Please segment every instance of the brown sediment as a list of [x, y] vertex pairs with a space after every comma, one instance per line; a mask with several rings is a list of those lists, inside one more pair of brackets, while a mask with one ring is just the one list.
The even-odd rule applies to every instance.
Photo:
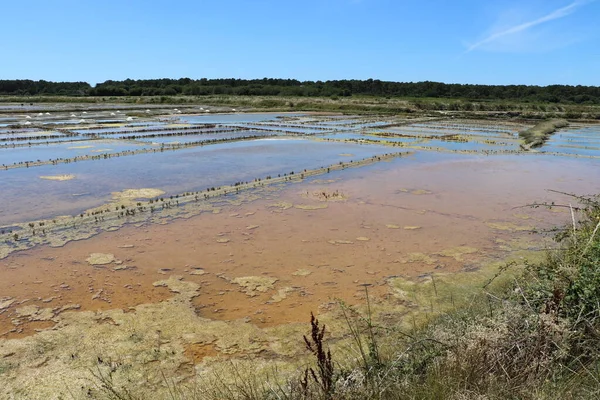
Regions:
[[[496, 196], [506, 190], [503, 186], [489, 192], [447, 191], [457, 181], [443, 180], [434, 185], [436, 196], [396, 196], [399, 178], [389, 171], [369, 180], [346, 179], [335, 183], [333, 189], [349, 194], [348, 201], [328, 203], [328, 209], [307, 210], [271, 207], [275, 202], [294, 203], [303, 198], [297, 189], [311, 187], [309, 182], [283, 187], [266, 198], [222, 207], [222, 214], [207, 213], [161, 225], [153, 224], [128, 225], [115, 232], [105, 232], [84, 241], [73, 241], [60, 248], [41, 247], [16, 253], [0, 261], [0, 293], [14, 300], [0, 312], [0, 337], [19, 340], [0, 340], [0, 359], [11, 368], [2, 375], [11, 383], [0, 394], [22, 389], [51, 398], [55, 393], [71, 391], [83, 394], [90, 385], [89, 370], [117, 366], [116, 375], [129, 382], [139, 382], [139, 376], [148, 376], [156, 386], [134, 383], [144, 398], [155, 397], [165, 379], [193, 384], [203, 373], [229, 377], [231, 364], [256, 374], [266, 374], [274, 368], [294, 370], [306, 362], [301, 336], [306, 333], [308, 316], [314, 312], [327, 326], [333, 345], [343, 347], [346, 333], [338, 313], [337, 298], [354, 307], [365, 304], [364, 284], [368, 283], [373, 315], [406, 324], [406, 313], [417, 313], [415, 320], [435, 307], [439, 312], [448, 309], [436, 295], [467, 297], [469, 287], [494, 274], [470, 272], [491, 261], [515, 255], [514, 250], [529, 247], [518, 240], [527, 233], [495, 230], [485, 224], [486, 220], [513, 212]], [[92, 253], [113, 254], [115, 262], [94, 268], [85, 261]], [[389, 229], [384, 226], [390, 220], [406, 226], [424, 226], [420, 230]], [[470, 175], [459, 167], [452, 172], [466, 180]], [[423, 178], [414, 170], [406, 174], [417, 181]], [[216, 243], [217, 238], [231, 238], [230, 243]], [[435, 298], [431, 288], [434, 274], [436, 283]], [[60, 380], [59, 376], [68, 377], [68, 387]], [[424, 207], [432, 211], [425, 214], [419, 213]], [[516, 195], [515, 202], [527, 199]], [[322, 204], [317, 198], [309, 204]]]
[[214, 344], [195, 343], [187, 346], [184, 353], [187, 358], [194, 364], [198, 364], [206, 357], [215, 357], [220, 355], [221, 353], [216, 349]]
[[[485, 167], [494, 171], [494, 185], [485, 185], [489, 177], [477, 160], [384, 170], [366, 180], [352, 177], [332, 182], [329, 191], [347, 194], [347, 201], [322, 203], [318, 198], [306, 199], [301, 194], [314, 189], [311, 181], [280, 188], [263, 199], [224, 206], [221, 214], [206, 213], [166, 224], [127, 225], [114, 232], [105, 232], [83, 241], [72, 241], [59, 248], [39, 247], [15, 253], [0, 261], [2, 304], [10, 304], [0, 310], [0, 336], [11, 338], [30, 334], [53, 321], [31, 321], [23, 317], [16, 327], [13, 322], [18, 308], [33, 305], [41, 310], [49, 308], [55, 316], [62, 307], [77, 304], [79, 311], [123, 309], [166, 300], [174, 294], [155, 283], [173, 275], [185, 276], [185, 280], [200, 285], [199, 293], [191, 301], [199, 317], [228, 321], [245, 320], [260, 327], [271, 327], [305, 321], [307, 315], [340, 298], [351, 304], [363, 303], [360, 284], [371, 284], [373, 297], [387, 296], [389, 277], [415, 278], [424, 274], [454, 272], [478, 267], [491, 258], [496, 259], [515, 249], [529, 249], [530, 245], [512, 240], [530, 236], [528, 232], [494, 229], [486, 224], [500, 218], [514, 224], [519, 222], [512, 208], [547, 195], [544, 189], [555, 181], [551, 177], [541, 182], [539, 174], [521, 174], [518, 183], [511, 178], [524, 167], [492, 162]], [[422, 182], [429, 176], [428, 187], [437, 195], [425, 196], [398, 196], [399, 190]], [[266, 278], [270, 283], [248, 296], [247, 288], [235, 283], [246, 277]], [[92, 253], [113, 254], [115, 262], [94, 268], [86, 260]], [[557, 188], [575, 192], [589, 189], [588, 183], [568, 179]], [[289, 206], [299, 201], [314, 205], [328, 204], [328, 209], [300, 209]], [[388, 229], [391, 220], [399, 227], [424, 227], [416, 230]], [[533, 209], [527, 213], [537, 222], [544, 211]], [[563, 219], [563, 214], [551, 215], [549, 223]], [[468, 184], [480, 190], [459, 190]], [[218, 239], [230, 239], [228, 243], [217, 243]], [[570, 174], [579, 174], [576, 170], [564, 169]]]
[[[159, 269], [169, 266], [169, 273], [188, 274], [188, 279], [202, 283], [201, 295], [193, 300], [201, 316], [230, 320], [248, 317], [260, 326], [303, 321], [306, 315], [334, 297], [344, 297], [360, 283], [384, 282], [385, 276], [397, 273], [389, 258], [386, 266], [370, 267], [390, 238], [370, 234], [371, 241], [344, 244], [342, 253], [333, 250], [329, 241], [332, 226], [349, 231], [347, 237], [356, 238], [365, 230], [343, 217], [358, 205], [336, 203], [336, 209], [329, 209], [325, 224], [315, 226], [314, 221], [324, 210], [312, 211], [289, 209], [283, 214], [273, 213], [268, 200], [236, 209], [243, 218], [231, 218], [226, 214], [208, 214], [163, 226], [150, 225], [142, 229], [128, 226], [116, 232], [101, 234], [89, 240], [69, 243], [61, 248], [37, 248], [16, 254], [0, 263], [5, 278], [0, 284], [1, 292], [20, 301], [30, 298], [30, 304], [49, 307], [59, 307], [64, 304], [79, 303], [82, 310], [121, 308], [125, 309], [139, 304], [164, 300], [169, 294], [151, 284], [163, 276]], [[247, 298], [246, 288], [236, 285], [250, 275], [279, 280], [252, 292], [253, 298]], [[86, 261], [93, 252], [113, 255], [122, 265], [107, 264], [104, 268], [93, 268]], [[8, 320], [15, 308], [11, 306], [0, 318], [3, 323], [1, 331], [5, 332], [13, 328]], [[278, 304], [272, 301], [280, 289], [294, 288]], [[235, 246], [218, 242], [213, 238], [219, 234], [228, 234]], [[257, 222], [261, 222], [261, 229], [246, 229]], [[191, 274], [202, 267], [203, 275]], [[385, 289], [373, 289], [383, 294]], [[54, 297], [48, 304], [42, 301]], [[337, 239], [345, 243], [354, 241]]]
[[[310, 312], [316, 312], [320, 305], [336, 298], [344, 298], [351, 304], [363, 301], [352, 297], [362, 283], [374, 284], [373, 295], [384, 295], [387, 290], [385, 284], [386, 277], [396, 275], [415, 276], [432, 270], [432, 256], [414, 257], [407, 252], [416, 246], [406, 239], [416, 233], [399, 230], [394, 236], [380, 229], [368, 229], [371, 241], [348, 241], [337, 251], [327, 238], [334, 232], [344, 231], [347, 237], [353, 238], [366, 230], [347, 216], [360, 211], [363, 206], [338, 203], [323, 216], [323, 210], [311, 211], [307, 218], [307, 211], [290, 209], [283, 215], [269, 211], [268, 203], [264, 202], [236, 210], [243, 214], [249, 208], [257, 213], [241, 218], [230, 218], [223, 214], [208, 214], [163, 226], [151, 225], [141, 229], [129, 226], [112, 233], [104, 233], [86, 241], [72, 242], [59, 249], [39, 248], [16, 254], [4, 261], [3, 280], [0, 284], [1, 292], [20, 301], [30, 298], [28, 303], [54, 308], [73, 303], [80, 304], [82, 310], [126, 309], [144, 303], [154, 303], [169, 297], [168, 291], [152, 285], [156, 280], [163, 279], [161, 269], [168, 265], [170, 273], [189, 275], [186, 279], [202, 284], [201, 294], [192, 301], [200, 316], [216, 319], [231, 320], [247, 318], [260, 327], [303, 321]], [[98, 251], [109, 252], [124, 263], [125, 270], [111, 264], [105, 268], [94, 268], [85, 261], [90, 254]], [[0, 332], [10, 331], [14, 309], [12, 305], [0, 318]], [[246, 276], [264, 277], [268, 284], [248, 288]], [[213, 238], [218, 232], [232, 236], [234, 246], [218, 243]], [[462, 265], [451, 258], [444, 261], [444, 271], [457, 271]], [[410, 263], [403, 266], [394, 261], [408, 253]], [[247, 231], [247, 225], [258, 220], [263, 228]], [[23, 330], [6, 335], [12, 337], [30, 332], [25, 321]], [[202, 267], [203, 275], [192, 274]], [[382, 211], [374, 206], [373, 213], [378, 214]], [[124, 247], [122, 243], [132, 243], [133, 247]], [[280, 302], [273, 302], [274, 296], [279, 296]], [[430, 252], [436, 250], [434, 246], [427, 246]], [[279, 295], [283, 288], [286, 298]], [[51, 297], [49, 304], [42, 302]]]

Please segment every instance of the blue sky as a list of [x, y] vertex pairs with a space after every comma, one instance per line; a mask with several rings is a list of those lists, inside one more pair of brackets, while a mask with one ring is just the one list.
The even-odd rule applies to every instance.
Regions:
[[41, 79], [57, 81], [86, 81], [92, 84], [110, 79], [233, 77], [238, 78], [294, 78], [303, 80], [356, 79], [376, 79], [396, 81], [439, 81], [451, 83], [600, 85], [600, 0], [338, 0], [180, 0], [176, 2], [147, 0], [35, 0], [31, 1], [1, 1], [0, 13], [3, 17], [0, 26], [0, 79]]

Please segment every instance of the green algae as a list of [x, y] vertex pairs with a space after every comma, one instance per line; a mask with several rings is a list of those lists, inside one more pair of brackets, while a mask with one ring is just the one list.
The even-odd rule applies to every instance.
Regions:
[[475, 248], [466, 246], [456, 246], [458, 247], [448, 248], [443, 250], [436, 254], [446, 257], [450, 257], [453, 258], [457, 261], [463, 261], [463, 256], [466, 255], [474, 254], [479, 252], [479, 250]]
[[279, 289], [278, 289], [277, 293], [271, 297], [271, 299], [266, 303], [278, 303], [286, 299], [290, 293], [291, 293], [295, 291], [295, 289], [291, 287], [284, 287]]
[[296, 276], [300, 276], [302, 277], [307, 276], [313, 273], [312, 272], [312, 271], [305, 269], [299, 269], [292, 274], [292, 275]]
[[92, 253], [86, 260], [90, 265], [94, 266], [98, 266], [110, 264], [116, 261], [116, 260], [113, 254], [107, 253]]
[[113, 199], [119, 201], [125, 200], [144, 199], [148, 199], [155, 198], [164, 194], [165, 192], [162, 190], [154, 188], [141, 188], [139, 189], [128, 189], [118, 192], [113, 192], [112, 195]]
[[514, 216], [513, 217], [524, 220], [529, 220], [533, 218], [529, 215], [525, 214], [520, 214], [516, 213], [512, 215]]
[[279, 279], [267, 277], [253, 276], [248, 276], [246, 277], [240, 277], [232, 279], [231, 282], [240, 286], [245, 294], [246, 294], [250, 297], [254, 297], [259, 295], [261, 293], [265, 293], [270, 290], [273, 290], [274, 285]]
[[71, 174], [65, 174], [61, 175], [43, 176], [41, 176], [39, 178], [44, 180], [61, 181], [66, 181], [75, 179], [75, 175]]
[[398, 190], [401, 193], [406, 193], [416, 195], [428, 195], [434, 193], [430, 191], [423, 189], [410, 189], [402, 188]]
[[194, 275], [198, 276], [205, 275], [206, 273], [206, 271], [204, 269], [196, 267], [193, 267], [189, 272], [190, 275]]
[[406, 263], [422, 263], [430, 265], [437, 263], [436, 259], [428, 255], [423, 253], [416, 252], [414, 253], [409, 253], [397, 260], [395, 262]]
[[[127, 312], [120, 310], [74, 312], [67, 311], [55, 316], [56, 326], [22, 339], [0, 340], [0, 358], [11, 363], [14, 367], [4, 373], [3, 378], [7, 384], [0, 388], [0, 397], [8, 396], [12, 393], [19, 392], [26, 398], [38, 399], [66, 397], [77, 394], [76, 398], [83, 397], [88, 390], [95, 387], [95, 379], [91, 371], [112, 369], [115, 388], [127, 387], [152, 398], [164, 398], [167, 394], [164, 385], [164, 377], [176, 379], [191, 379], [195, 370], [188, 376], [182, 376], [181, 367], [191, 364], [185, 353], [186, 347], [193, 344], [212, 344], [219, 354], [257, 354], [270, 346], [266, 343], [278, 342], [275, 337], [245, 320], [227, 322], [210, 320], [198, 317], [190, 300], [199, 294], [200, 285], [175, 276], [154, 284], [166, 287], [176, 295], [170, 299], [157, 304], [145, 304], [132, 308]], [[40, 312], [31, 307], [24, 314], [35, 315]], [[217, 370], [225, 361], [210, 365]]]
[[551, 248], [556, 244], [550, 237], [536, 238], [535, 240], [525, 237], [517, 237], [506, 240], [499, 238], [498, 237], [495, 241], [498, 246], [500, 250], [508, 252], [525, 251], [527, 250], [532, 251], [536, 251], [545, 250]]
[[336, 245], [340, 244], [342, 245], [353, 244], [354, 242], [346, 240], [329, 240], [328, 243]]
[[301, 204], [294, 205], [294, 209], [295, 208], [308, 211], [313, 210], [317, 210], [324, 209], [328, 208], [328, 204], [308, 205], [302, 204]]
[[25, 318], [30, 321], [48, 321], [54, 318], [54, 310], [51, 308], [41, 308], [36, 305], [27, 305], [15, 309], [15, 314], [17, 318]]
[[[544, 258], [544, 252], [515, 249], [509, 256], [496, 261], [492, 257], [485, 258], [457, 273], [448, 273], [438, 272], [421, 276], [416, 279], [412, 279], [401, 277], [392, 277], [387, 280], [391, 294], [403, 304], [406, 312], [410, 314], [410, 318], [404, 318], [402, 322], [407, 328], [426, 321], [436, 315], [447, 313], [465, 306], [474, 301], [486, 301], [487, 293], [504, 290], [523, 269], [524, 261], [537, 262]], [[450, 255], [456, 254], [453, 250], [446, 253]], [[475, 254], [470, 252], [466, 254]]]
[[525, 231], [530, 231], [534, 230], [534, 226], [527, 226], [517, 225], [513, 223], [509, 222], [486, 222], [486, 225], [490, 227], [491, 228], [502, 231], [510, 231], [514, 232]]
[[9, 308], [12, 304], [16, 302], [17, 301], [13, 298], [9, 297], [2, 297], [4, 298], [0, 298], [0, 313]]

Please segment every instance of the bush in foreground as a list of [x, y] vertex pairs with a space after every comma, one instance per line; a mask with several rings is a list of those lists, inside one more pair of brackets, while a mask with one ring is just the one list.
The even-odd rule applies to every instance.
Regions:
[[[480, 297], [467, 306], [440, 317], [418, 330], [397, 335], [395, 349], [389, 354], [361, 361], [352, 368], [340, 366], [336, 376], [333, 393], [319, 391], [315, 386], [313, 393], [288, 393], [288, 398], [364, 399], [496, 399], [515, 398], [538, 399], [598, 398], [600, 393], [600, 203], [597, 198], [577, 198], [581, 208], [570, 207], [573, 213], [573, 224], [560, 231], [556, 238], [560, 246], [549, 251], [545, 260], [538, 264], [526, 264], [524, 272], [498, 295], [482, 290]], [[394, 329], [376, 330], [379, 334], [374, 337], [370, 317], [348, 322], [353, 337], [359, 335], [365, 340], [357, 343], [361, 354], [372, 354], [382, 336], [394, 335]]]

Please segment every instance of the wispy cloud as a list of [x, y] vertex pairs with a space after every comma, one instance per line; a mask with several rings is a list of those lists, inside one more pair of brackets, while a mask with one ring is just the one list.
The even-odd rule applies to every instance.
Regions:
[[468, 53], [480, 47], [498, 40], [504, 37], [526, 31], [536, 26], [555, 20], [563, 18], [572, 14], [579, 8], [597, 0], [576, 0], [570, 4], [561, 8], [557, 9], [546, 15], [540, 18], [514, 26], [492, 34], [468, 47], [464, 54]]

